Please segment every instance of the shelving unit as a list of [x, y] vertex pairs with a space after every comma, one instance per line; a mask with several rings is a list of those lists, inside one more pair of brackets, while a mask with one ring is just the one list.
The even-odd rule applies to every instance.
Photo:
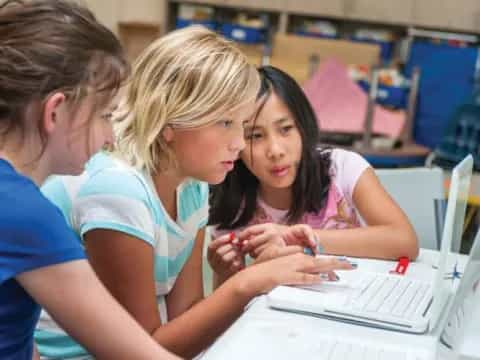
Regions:
[[263, 11], [276, 14], [280, 20], [279, 32], [286, 32], [289, 26], [289, 22], [292, 16], [300, 15], [312, 17], [347, 20], [387, 26], [398, 26], [407, 27], [414, 26], [437, 30], [462, 32], [480, 34], [480, 1], [476, 0], [378, 0], [324, 0], [320, 1], [308, 0], [166, 0], [167, 12], [167, 29], [171, 29], [174, 24], [171, 20], [172, 12], [178, 3], [208, 5], [220, 8], [233, 8], [239, 10], [247, 10]]

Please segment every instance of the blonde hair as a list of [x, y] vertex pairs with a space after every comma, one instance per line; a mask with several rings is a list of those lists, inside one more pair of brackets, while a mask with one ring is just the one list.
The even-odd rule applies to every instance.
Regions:
[[134, 167], [143, 168], [152, 173], [162, 171], [175, 165], [175, 156], [163, 138], [162, 133], [166, 126], [181, 129], [194, 129], [211, 124], [224, 114], [247, 102], [254, 100], [261, 84], [258, 73], [253, 65], [249, 64], [245, 56], [229, 41], [211, 31], [199, 26], [193, 26], [183, 29], [174, 31], [152, 43], [140, 56], [134, 64], [131, 77], [115, 123], [115, 130], [117, 138], [116, 151]]

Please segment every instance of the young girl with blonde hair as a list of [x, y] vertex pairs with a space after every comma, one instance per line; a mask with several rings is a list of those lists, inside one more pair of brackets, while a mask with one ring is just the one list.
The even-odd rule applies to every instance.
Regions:
[[[277, 259], [262, 262], [233, 276], [208, 297], [204, 299], [202, 280], [202, 250], [208, 215], [208, 183], [215, 184], [222, 182], [245, 146], [243, 127], [254, 116], [256, 95], [259, 89], [259, 78], [256, 70], [233, 44], [201, 26], [174, 31], [152, 43], [135, 62], [123, 103], [115, 117], [117, 139], [113, 153], [99, 153], [89, 163], [84, 173], [76, 178], [55, 178], [44, 187], [45, 194], [61, 208], [74, 229], [83, 240], [89, 259], [97, 274], [114, 296], [159, 343], [179, 355], [192, 357], [204, 349], [240, 315], [244, 307], [253, 297], [281, 284], [303, 284], [319, 282], [321, 272], [330, 272], [335, 269], [348, 269], [350, 265], [334, 260], [322, 260], [301, 254], [294, 248], [281, 250]], [[52, 325], [47, 318], [37, 333], [37, 339], [46, 356], [61, 353], [62, 358], [87, 354], [57, 330], [50, 330]], [[218, 271], [222, 270], [223, 260], [214, 254]]]

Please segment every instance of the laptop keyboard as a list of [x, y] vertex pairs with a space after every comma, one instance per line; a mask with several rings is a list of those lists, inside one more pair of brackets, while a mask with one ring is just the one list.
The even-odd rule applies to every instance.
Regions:
[[395, 276], [387, 276], [379, 274], [364, 274], [355, 287], [359, 290], [345, 303], [345, 307], [354, 310], [378, 313], [396, 317], [411, 319], [415, 316], [420, 304], [425, 297], [430, 295], [431, 284], [427, 283], [405, 277]]

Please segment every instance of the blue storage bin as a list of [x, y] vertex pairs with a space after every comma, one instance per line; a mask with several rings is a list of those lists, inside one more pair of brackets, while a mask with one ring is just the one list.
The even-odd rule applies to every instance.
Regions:
[[393, 41], [383, 41], [368, 39], [352, 37], [351, 40], [355, 42], [361, 42], [375, 44], [379, 45], [381, 49], [381, 59], [385, 62], [389, 62], [392, 58], [393, 53], [394, 43]]
[[[379, 84], [378, 88], [378, 92], [376, 102], [383, 105], [391, 106], [397, 108], [406, 108], [408, 99], [408, 89], [403, 87], [398, 87], [390, 86]], [[370, 84], [366, 81], [362, 80], [358, 82], [358, 83], [362, 89], [363, 89], [368, 93], [370, 88]]]
[[432, 149], [439, 145], [445, 131], [446, 126], [437, 115], [423, 114], [419, 122], [418, 119], [414, 122], [414, 138], [416, 143], [423, 145]]
[[331, 39], [338, 39], [338, 35], [328, 35], [319, 33], [303, 31], [304, 30], [299, 30], [295, 32], [296, 35], [313, 37]]
[[461, 48], [443, 44], [435, 44], [428, 41], [416, 40], [411, 44], [409, 59], [406, 65], [405, 73], [407, 77], [411, 76], [414, 67], [418, 66], [421, 71], [416, 115], [415, 120], [415, 141], [432, 148], [439, 145], [448, 123], [457, 108], [463, 104], [472, 94], [474, 87], [475, 69], [478, 56], [478, 48], [472, 47]]
[[177, 29], [183, 28], [192, 25], [200, 25], [204, 26], [209, 29], [215, 31], [217, 27], [217, 25], [216, 21], [212, 20], [202, 20], [204, 21], [186, 19], [178, 18], [176, 18], [176, 22], [175, 27]]
[[262, 29], [256, 28], [248, 27], [240, 25], [228, 23], [224, 23], [221, 27], [221, 32], [224, 37], [240, 42], [253, 44], [256, 43], [263, 43], [266, 39], [266, 28], [260, 28]]

